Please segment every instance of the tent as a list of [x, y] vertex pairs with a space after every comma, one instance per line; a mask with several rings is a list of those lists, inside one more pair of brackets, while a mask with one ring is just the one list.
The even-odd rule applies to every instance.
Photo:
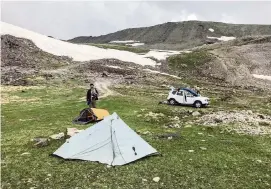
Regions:
[[104, 109], [90, 108], [86, 108], [81, 111], [80, 112], [79, 116], [75, 118], [72, 122], [75, 124], [87, 124], [93, 122], [102, 120], [105, 117], [110, 115], [108, 111]]
[[90, 161], [95, 161], [113, 166], [118, 165], [124, 165], [150, 155], [158, 154], [159, 153], [135, 132], [115, 113], [111, 115], [106, 117], [102, 121], [97, 123], [93, 126], [77, 134], [72, 137], [67, 141], [58, 149], [52, 154], [61, 157], [65, 159], [74, 159]]

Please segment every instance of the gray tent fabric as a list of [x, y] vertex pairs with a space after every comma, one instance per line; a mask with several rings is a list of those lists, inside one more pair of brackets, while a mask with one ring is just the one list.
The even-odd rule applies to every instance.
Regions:
[[75, 159], [91, 161], [95, 161], [113, 166], [118, 165], [124, 165], [137, 160], [146, 156], [158, 154], [157, 150], [151, 146], [134, 131], [115, 113], [111, 115], [106, 117], [100, 122], [75, 135], [72, 137], [58, 149], [53, 153], [53, 154], [66, 159]]

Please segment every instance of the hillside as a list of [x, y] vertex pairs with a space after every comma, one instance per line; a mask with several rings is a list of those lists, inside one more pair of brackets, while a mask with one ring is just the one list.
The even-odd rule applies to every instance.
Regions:
[[232, 39], [226, 37], [235, 37], [237, 38], [245, 36], [266, 35], [271, 35], [271, 25], [255, 25], [233, 24], [229, 24], [217, 22], [189, 21], [183, 22], [170, 22], [149, 27], [135, 28], [127, 29], [123, 30], [113, 33], [99, 36], [95, 37], [91, 36], [80, 36], [73, 39], [67, 40], [74, 43], [108, 43], [112, 41], [126, 41], [131, 40], [145, 44], [144, 46], [145, 48], [166, 49], [184, 49], [218, 41]]
[[134, 83], [155, 83], [155, 75], [159, 74], [159, 78], [162, 82], [168, 77], [181, 77], [184, 82], [192, 82], [196, 81], [202, 83], [209, 81], [217, 85], [222, 81], [225, 86], [230, 86], [257, 87], [265, 89], [271, 88], [270, 76], [271, 42], [271, 36], [263, 36], [245, 37], [220, 43], [211, 44], [189, 49], [189, 51], [173, 51], [151, 50], [145, 54], [138, 54], [121, 50], [106, 49], [87, 45], [79, 45], [61, 41], [13, 26], [7, 25], [2, 26], [1, 47], [1, 59], [2, 63], [1, 68], [2, 75], [1, 80], [3, 84], [16, 85], [31, 85], [39, 83], [46, 83], [50, 80], [59, 82], [72, 80], [83, 81], [90, 81], [94, 78], [99, 77], [105, 70], [110, 76], [110, 78], [123, 82]]

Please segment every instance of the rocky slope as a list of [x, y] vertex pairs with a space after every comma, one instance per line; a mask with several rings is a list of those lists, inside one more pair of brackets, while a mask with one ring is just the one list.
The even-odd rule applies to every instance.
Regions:
[[221, 36], [232, 37], [237, 37], [260, 35], [271, 35], [271, 25], [252, 25], [234, 24], [230, 24], [215, 22], [191, 21], [186, 21], [184, 22], [170, 22], [162, 24], [149, 27], [135, 28], [127, 29], [123, 30], [113, 33], [96, 37], [90, 36], [82, 36], [69, 40], [70, 42], [79, 43], [107, 43], [118, 40], [120, 41], [127, 40], [131, 40], [138, 41], [142, 43], [145, 43], [144, 47], [148, 48], [167, 49], [182, 49], [194, 47], [205, 44], [211, 43], [222, 40], [226, 40], [228, 39]]
[[23, 38], [19, 38], [9, 35], [1, 35], [1, 82], [5, 85], [29, 85], [58, 83], [74, 81], [77, 82], [92, 82], [102, 77], [106, 77], [108, 79], [113, 79], [120, 82], [129, 83], [147, 83], [158, 84], [166, 80], [170, 81], [170, 76], [154, 73], [148, 70], [148, 68], [157, 69], [152, 67], [144, 66], [130, 62], [125, 62], [115, 59], [105, 59], [86, 61], [73, 61], [71, 58], [63, 56], [57, 56], [46, 52], [37, 47], [32, 41]]
[[253, 37], [246, 37], [227, 42], [212, 44], [190, 49], [191, 53], [185, 53], [173, 56], [167, 59], [167, 68], [173, 71], [177, 74], [186, 75], [186, 77], [193, 76], [199, 80], [205, 80], [206, 77], [209, 80], [214, 79], [216, 83], [238, 86], [249, 87], [253, 86], [267, 89], [267, 88], [271, 89], [271, 36], [257, 36]]

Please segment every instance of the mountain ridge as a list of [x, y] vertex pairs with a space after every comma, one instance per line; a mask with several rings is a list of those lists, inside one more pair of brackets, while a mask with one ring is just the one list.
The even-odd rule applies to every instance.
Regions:
[[239, 37], [261, 35], [271, 35], [271, 25], [247, 24], [231, 24], [219, 22], [197, 21], [186, 21], [182, 22], [169, 22], [148, 27], [130, 28], [111, 33], [105, 35], [97, 36], [79, 36], [67, 41], [77, 43], [108, 43], [112, 41], [121, 40], [119, 41], [131, 40], [138, 41], [142, 43], [145, 43], [144, 47], [149, 48], [156, 48], [165, 49], [166, 47], [170, 47], [167, 49], [181, 49], [190, 48], [201, 45], [205, 44], [212, 43], [219, 41], [217, 38], [224, 36], [229, 37]]

